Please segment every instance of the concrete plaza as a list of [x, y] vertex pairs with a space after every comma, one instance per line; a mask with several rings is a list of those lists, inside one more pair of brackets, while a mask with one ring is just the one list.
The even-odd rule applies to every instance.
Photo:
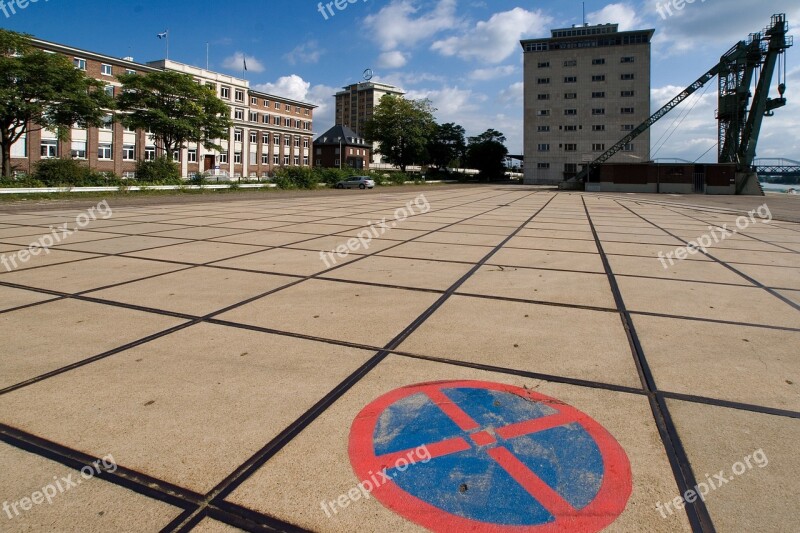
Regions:
[[[123, 200], [0, 208], [0, 298], [0, 531], [423, 531], [424, 517], [402, 516], [376, 496], [338, 500], [364, 480], [353, 471], [351, 429], [364, 408], [383, 395], [418, 383], [468, 381], [513, 385], [576, 408], [606, 429], [628, 457], [630, 495], [605, 531], [797, 532], [796, 506], [800, 498], [800, 290], [800, 199], [760, 198], [710, 199], [695, 197], [566, 193], [524, 186], [430, 187], [294, 195], [268, 194], [136, 203]], [[719, 472], [725, 479], [703, 497], [674, 501], [701, 484], [711, 484]], [[37, 495], [66, 477], [78, 482], [37, 503]], [[467, 481], [450, 498], [469, 497]], [[686, 243], [708, 241], [704, 254]], [[604, 463], [606, 476], [624, 464]], [[506, 497], [509, 513], [519, 503]], [[336, 501], [336, 513], [321, 504]]]

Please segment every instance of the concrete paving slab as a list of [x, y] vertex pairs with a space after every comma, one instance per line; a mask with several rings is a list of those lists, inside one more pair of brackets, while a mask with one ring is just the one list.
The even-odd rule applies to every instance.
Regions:
[[800, 412], [800, 361], [796, 356], [800, 340], [800, 331], [784, 331], [772, 329], [634, 315], [633, 321], [658, 387], [662, 390], [778, 409]]
[[590, 253], [597, 253], [598, 249], [594, 240], [554, 238], [515, 236], [506, 243], [505, 248], [518, 248], [538, 250], [545, 250], [566, 251]]
[[415, 242], [423, 242], [447, 244], [486, 246], [494, 247], [500, 244], [506, 237], [502, 235], [480, 234], [475, 234], [448, 232], [442, 231], [419, 237]]
[[284, 231], [261, 230], [253, 232], [211, 239], [211, 241], [269, 247], [280, 246], [284, 246], [288, 244], [307, 241], [315, 238], [315, 234], [299, 233]]
[[68, 249], [72, 251], [79, 251], [103, 254], [120, 254], [148, 249], [163, 247], [188, 242], [185, 240], [151, 236], [117, 236], [113, 238], [79, 243], [67, 242], [57, 248], [62, 249]]
[[[0, 443], [0, 454], [3, 458], [4, 471], [0, 481], [0, 499], [7, 503], [9, 510], [0, 515], [4, 531], [31, 532], [50, 530], [93, 531], [131, 531], [133, 523], [139, 531], [158, 530], [164, 527], [181, 513], [181, 509], [159, 501], [151, 499], [96, 477], [89, 476], [88, 469], [85, 477], [77, 470], [71, 469], [59, 463], [23, 451], [4, 443]], [[43, 497], [42, 491], [56, 494], [48, 499]], [[106, 464], [113, 465], [113, 460], [104, 456]], [[39, 501], [38, 505], [31, 500], [32, 496]], [[62, 479], [67, 478], [73, 485]]]
[[[277, 248], [256, 253], [242, 257], [216, 262], [214, 266], [285, 274], [304, 277], [314, 275], [329, 269], [335, 266], [344, 264], [358, 258], [355, 254], [342, 258], [335, 254], [331, 256], [325, 255], [320, 251], [312, 251], [300, 249]], [[341, 244], [347, 243], [346, 239]]]
[[2, 281], [33, 287], [74, 294], [92, 289], [134, 280], [178, 270], [185, 267], [175, 264], [151, 261], [131, 257], [115, 256], [108, 256], [90, 259], [83, 261], [55, 265], [34, 269], [11, 272], [0, 277]]
[[399, 257], [417, 259], [427, 259], [476, 263], [493, 250], [493, 247], [487, 246], [464, 246], [452, 244], [419, 242], [415, 241], [398, 246], [384, 252], [380, 252], [379, 255], [390, 255], [393, 257]]
[[772, 266], [779, 266], [796, 267], [800, 266], [800, 256], [792, 253], [779, 253], [775, 252], [771, 253], [734, 250], [712, 249], [708, 250], [716, 258], [722, 261], [732, 264], [754, 264]]
[[249, 230], [234, 229], [214, 227], [193, 227], [182, 229], [151, 233], [149, 235], [164, 237], [170, 237], [178, 239], [203, 240], [229, 236], [234, 235], [246, 234]]
[[96, 254], [92, 254], [79, 252], [65, 251], [54, 249], [50, 249], [35, 256], [31, 255], [20, 254], [18, 250], [15, 252], [6, 253], [7, 261], [0, 270], [0, 281], [9, 281], [4, 278], [10, 272], [22, 271], [41, 267], [85, 260], [100, 257]]
[[327, 279], [337, 279], [375, 283], [404, 287], [445, 291], [470, 270], [471, 266], [467, 264], [458, 264], [412, 259], [393, 258], [377, 256], [372, 256], [335, 270], [323, 277]]
[[206, 241], [200, 241], [181, 244], [164, 248], [127, 253], [132, 257], [197, 264], [204, 264], [253, 253], [259, 251], [261, 247]]
[[415, 532], [426, 530], [385, 507], [373, 497], [356, 501], [328, 517], [320, 504], [336, 499], [362, 481], [353, 473], [348, 454], [349, 429], [361, 409], [378, 397], [395, 389], [417, 383], [457, 379], [499, 382], [527, 388], [565, 402], [583, 411], [607, 428], [623, 447], [631, 464], [633, 476], [633, 492], [624, 513], [605, 531], [623, 532], [653, 531], [664, 532], [690, 531], [686, 517], [659, 523], [653, 518], [655, 500], [669, 498], [676, 490], [674, 482], [669, 481], [670, 469], [654, 424], [646, 424], [631, 432], [628, 416], [649, 417], [649, 408], [644, 397], [568, 386], [463, 368], [454, 373], [452, 368], [438, 363], [408, 360], [391, 356], [360, 382], [293, 441], [228, 497], [228, 501], [293, 522], [307, 529], [322, 532], [337, 532], [362, 530]]
[[10, 309], [35, 303], [53, 299], [54, 297], [47, 294], [4, 286], [0, 286], [0, 311], [4, 311]]
[[[0, 314], [0, 327], [3, 331], [16, 333], [7, 336], [0, 348], [0, 388], [7, 387], [119, 347], [183, 323], [185, 320], [98, 304], [67, 299], [63, 299], [15, 311]], [[124, 324], [124, 327], [109, 327], [113, 325]]]
[[[185, 330], [0, 397], [2, 422], [95, 456], [112, 454], [117, 464], [204, 494], [285, 428], [373, 354], [364, 351], [269, 334], [205, 324]], [[74, 425], [73, 420], [92, 420], [91, 424]], [[46, 409], [57, 404], [59, 409]]]
[[218, 316], [218, 319], [324, 338], [378, 347], [385, 345], [439, 298], [437, 294], [319, 280], [309, 280]]
[[212, 519], [207, 518], [203, 520], [191, 530], [194, 532], [205, 533], [233, 533], [243, 531], [245, 531], [240, 529]]
[[493, 265], [556, 269], [600, 273], [605, 272], [600, 255], [596, 253], [584, 253], [503, 248], [491, 257], [488, 263]]
[[[800, 477], [800, 460], [796, 452], [796, 444], [800, 439], [800, 424], [794, 419], [670, 400], [668, 404], [698, 482], [714, 483], [718, 488], [711, 490], [706, 497], [706, 505], [718, 531], [722, 533], [743, 531], [782, 532], [795, 530], [796, 518], [794, 514], [796, 502], [800, 501], [800, 486], [794, 481]], [[727, 481], [723, 484], [716, 476], [720, 473]]]
[[[616, 255], [609, 255], [608, 259], [614, 275], [654, 277], [659, 278], [677, 280], [689, 280], [713, 283], [723, 283], [747, 286], [752, 286], [746, 279], [720, 264], [706, 261], [674, 261], [672, 265], [667, 257], [662, 259], [655, 257], [640, 257]], [[665, 264], [668, 268], [664, 268]]]
[[800, 289], [800, 266], [794, 267], [760, 266], [752, 265], [736, 265], [736, 269], [744, 273], [764, 285], [770, 287], [796, 289]]
[[[25, 247], [33, 243], [39, 242], [43, 238], [47, 238], [43, 242], [49, 242], [51, 239], [55, 241], [54, 245], [62, 245], [96, 241], [104, 239], [119, 237], [119, 235], [112, 233], [107, 233], [95, 231], [79, 231], [68, 234], [64, 234], [60, 229], [55, 228], [55, 232], [47, 228], [38, 234], [16, 237], [4, 238], [2, 242], [19, 245]], [[50, 238], [45, 237], [50, 236]]]
[[[300, 242], [292, 241], [296, 244], [287, 244], [282, 247], [286, 248], [328, 252], [335, 250], [342, 245], [348, 242], [351, 238], [341, 235], [334, 235], [310, 239], [308, 240], [304, 239]], [[388, 248], [395, 247], [400, 243], [397, 241], [386, 239], [374, 239], [368, 242], [368, 246], [364, 247], [354, 248], [350, 253], [357, 255], [367, 255], [379, 252]], [[306, 238], [311, 236], [305, 233]]]
[[630, 311], [652, 312], [685, 317], [693, 317], [744, 323], [800, 328], [800, 313], [776, 297], [757, 287], [724, 286], [666, 280], [659, 280], [624, 277], [617, 280], [627, 307]]
[[[625, 332], [618, 314], [614, 313], [522, 303], [498, 301], [455, 295], [401, 345], [399, 351], [540, 373], [636, 387], [640, 384]], [[570, 324], [570, 328], [562, 328], [562, 324]]]
[[116, 302], [198, 316], [203, 316], [296, 281], [287, 277], [202, 267], [197, 267], [139, 281], [96, 292], [89, 292], [87, 296]]
[[800, 291], [780, 290], [778, 293], [787, 298], [793, 301], [798, 304], [800, 304]]
[[467, 282], [458, 289], [458, 293], [465, 293], [549, 302], [612, 309], [616, 308], [608, 279], [605, 274], [582, 273], [495, 266], [484, 266], [479, 269]]

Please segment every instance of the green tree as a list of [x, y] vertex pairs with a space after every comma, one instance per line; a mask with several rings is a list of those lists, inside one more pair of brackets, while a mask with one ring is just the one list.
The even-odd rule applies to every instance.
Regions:
[[434, 133], [427, 147], [430, 163], [440, 169], [446, 167], [461, 157], [466, 147], [465, 132], [464, 128], [453, 123], [445, 123], [447, 124], [437, 125]]
[[427, 157], [426, 147], [436, 128], [436, 124], [433, 114], [435, 110], [429, 100], [408, 100], [404, 98], [391, 95], [386, 95], [381, 98], [379, 105], [375, 108], [373, 116], [367, 123], [365, 127], [365, 135], [367, 139], [378, 143], [379, 147], [377, 152], [385, 156], [389, 163], [399, 166], [404, 173], [408, 165], [425, 161]]
[[56, 132], [61, 139], [65, 139], [71, 125], [76, 123], [99, 126], [113, 105], [113, 99], [105, 93], [103, 83], [86, 76], [83, 71], [76, 69], [68, 58], [62, 55], [46, 53], [32, 46], [29, 36], [0, 29], [0, 145], [2, 149], [2, 177], [11, 176], [11, 147], [23, 134], [44, 129]]
[[484, 181], [489, 181], [502, 179], [505, 174], [504, 161], [509, 152], [505, 146], [506, 137], [501, 133], [493, 129], [490, 129], [480, 135], [469, 139], [468, 153], [467, 158], [470, 166], [480, 171], [480, 179]]
[[191, 76], [177, 72], [161, 71], [144, 75], [134, 74], [119, 75], [118, 79], [123, 84], [122, 93], [117, 100], [117, 108], [124, 113], [119, 119], [128, 128], [148, 130], [152, 133], [158, 145], [163, 148], [168, 159], [172, 160], [174, 151], [183, 147], [186, 142], [199, 142], [207, 149], [222, 150], [213, 140], [228, 137], [228, 131], [232, 124], [229, 107], [217, 97], [213, 90], [195, 82]]

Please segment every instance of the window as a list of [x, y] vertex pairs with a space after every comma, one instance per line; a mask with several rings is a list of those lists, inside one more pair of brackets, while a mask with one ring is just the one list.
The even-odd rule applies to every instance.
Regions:
[[238, 102], [244, 102], [244, 99], [245, 95], [243, 90], [237, 89], [235, 91], [235, 100]]
[[291, 147], [291, 137], [287, 135], [285, 136], [284, 137], [284, 145], [287, 147]]
[[569, 76], [564, 78], [564, 83], [577, 83], [577, 77], [573, 76]]
[[575, 163], [566, 163], [564, 166], [564, 172], [570, 174], [578, 173], [577, 172], [577, 164]]
[[621, 74], [621, 80], [633, 80], [635, 79], [635, 75], [632, 73], [627, 73], [625, 74]]
[[270, 116], [268, 115], [263, 115], [262, 118], [262, 123], [265, 124], [270, 124]]
[[115, 87], [112, 85], [106, 85], [104, 88], [104, 92], [109, 96], [113, 98], [115, 94]]
[[102, 64], [101, 67], [101, 71], [102, 75], [109, 76], [113, 75], [112, 74], [112, 66], [107, 64]]
[[635, 61], [635, 57], [631, 56], [625, 56], [621, 58], [621, 63], [634, 63]]
[[291, 111], [291, 105], [289, 104], [285, 104], [285, 111]]
[[544, 100], [549, 100], [550, 98], [550, 97], [549, 93], [542, 93], [537, 95], [537, 99], [541, 101]]
[[592, 81], [595, 82], [602, 82], [606, 81], [606, 76], [604, 75], [593, 75], [592, 77]]
[[269, 154], [262, 154], [262, 156], [261, 161], [262, 165], [269, 165]]
[[550, 78], [538, 78], [537, 80], [537, 84], [542, 85], [546, 84], [550, 84]]
[[305, 116], [309, 116], [309, 111], [308, 109], [304, 109], [304, 114]]
[[564, 151], [569, 152], [573, 152], [577, 151], [577, 144], [565, 144], [564, 147]]
[[540, 132], [550, 132], [550, 126], [545, 126], [541, 125], [537, 127], [537, 131]]
[[113, 116], [111, 115], [105, 115], [107, 116], [103, 117], [102, 122], [99, 129], [109, 131], [113, 131]]
[[307, 137], [303, 142], [303, 147], [305, 148], [309, 148], [310, 144], [310, 141]]
[[269, 108], [269, 101], [265, 99], [263, 101], [263, 106], [267, 108]]
[[280, 110], [280, 104], [279, 102], [275, 102], [274, 104], [274, 108], [277, 110]]
[[551, 168], [550, 167], [550, 163], [538, 163], [537, 166], [537, 168], [542, 170]]
[[73, 63], [75, 68], [79, 69], [80, 70], [86, 71], [86, 60], [84, 59], [78, 58], [74, 58]]
[[565, 60], [563, 64], [564, 67], [576, 67], [577, 65], [577, 60]]
[[237, 108], [234, 113], [235, 119], [236, 120], [244, 120], [244, 110], [242, 109]]
[[224, 86], [223, 85], [220, 89], [220, 94], [221, 98], [228, 99], [230, 99], [230, 87]]
[[635, 112], [635, 108], [631, 107], [624, 107], [622, 108], [621, 109], [621, 114], [634, 114]]
[[274, 155], [273, 160], [273, 165], [279, 165], [280, 163], [280, 156], [278, 155]]
[[279, 116], [275, 116], [274, 119], [274, 125], [280, 126], [281, 124], [281, 119]]
[[222, 164], [227, 164], [228, 162], [228, 151], [224, 151], [219, 154], [219, 163]]
[[592, 111], [592, 115], [605, 115], [605, 109], [603, 108], [593, 108]]
[[251, 97], [251, 105], [258, 105], [258, 98], [256, 97]]
[[254, 132], [250, 132], [250, 143], [257, 143], [258, 141], [258, 133], [253, 131]]
[[205, 85], [206, 88], [210, 89], [216, 93], [216, 84], [211, 82], [206, 82]]
[[242, 162], [242, 152], [238, 151], [234, 153], [234, 164], [241, 164]]
[[576, 125], [566, 125], [568, 126], [564, 126], [564, 131], [569, 132], [574, 132], [578, 131], [578, 126]]
[[[294, 142], [294, 146], [298, 148], [301, 146], [301, 141], [300, 137], [296, 137]], [[351, 151], [352, 153], [352, 148]]]
[[131, 69], [126, 69], [126, 74], [135, 75], [136, 73], [136, 71]]
[[100, 143], [98, 146], [98, 159], [103, 160], [112, 160], [112, 143]]
[[544, 62], [539, 62], [538, 64], [538, 68], [549, 68], [550, 66], [550, 62], [548, 61]]
[[592, 143], [592, 150], [596, 152], [601, 152], [605, 151], [605, 144], [598, 143], [594, 143], [593, 145]]
[[567, 116], [577, 116], [577, 109], [565, 109], [564, 111], [564, 115]]
[[592, 98], [604, 98], [606, 97], [606, 93], [604, 92], [593, 92], [592, 94]]
[[634, 151], [634, 145], [633, 143], [629, 143], [625, 145], [624, 144], [622, 151], [626, 152], [630, 152]]
[[269, 134], [267, 133], [263, 133], [262, 136], [262, 144], [266, 145], [269, 144]]
[[591, 130], [597, 132], [606, 131], [606, 129], [605, 125], [593, 125]]
[[606, 62], [605, 58], [598, 58], [592, 60], [592, 65], [604, 65]]
[[238, 130], [234, 130], [234, 142], [242, 142], [243, 138], [243, 130], [236, 129]]
[[189, 149], [187, 152], [187, 162], [190, 163], [197, 163], [197, 149]]
[[633, 131], [635, 127], [634, 125], [630, 124], [625, 124], [627, 125], [622, 125], [621, 129], [623, 130], [621, 131]]
[[544, 144], [538, 144], [538, 146], [537, 148], [539, 152], [549, 152], [550, 150], [550, 144], [542, 143]]
[[290, 156], [286, 155], [283, 159], [283, 164], [284, 166], [288, 166], [290, 163]]
[[300, 162], [300, 160], [299, 156], [295, 156], [294, 159], [294, 164], [295, 166], [299, 166]]
[[86, 141], [72, 141], [71, 146], [71, 157], [74, 159], [86, 159], [87, 144]]
[[621, 91], [621, 97], [633, 97], [635, 94], [635, 92], [631, 90], [627, 91]]
[[565, 93], [564, 98], [569, 100], [570, 99], [577, 99], [577, 93]]
[[303, 159], [303, 166], [309, 166], [309, 161], [310, 161], [308, 156], [305, 156]]
[[538, 110], [537, 112], [537, 116], [543, 116], [541, 117], [550, 116], [550, 110], [546, 109], [542, 110]]
[[145, 159], [146, 161], [150, 161], [155, 160], [156, 153], [156, 149], [155, 146], [146, 146], [145, 149]]
[[257, 123], [259, 122], [259, 115], [258, 113], [250, 112], [249, 116], [250, 122], [254, 122]]
[[128, 161], [135, 160], [135, 144], [123, 144], [123, 159]]
[[274, 146], [279, 147], [280, 145], [280, 135], [274, 134], [273, 136], [273, 140]]
[[179, 149], [173, 151], [173, 158], [172, 156], [173, 161], [178, 162], [182, 161], [181, 154], [181, 150]]

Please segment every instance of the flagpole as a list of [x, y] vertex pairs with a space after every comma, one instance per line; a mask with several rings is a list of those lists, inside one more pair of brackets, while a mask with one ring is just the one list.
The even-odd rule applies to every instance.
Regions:
[[206, 69], [208, 72], [209, 68], [209, 42], [207, 42], [206, 45], [206, 60], [207, 58], [206, 65]]
[[169, 30], [167, 30], [166, 33], [166, 58], [168, 61], [169, 57]]

